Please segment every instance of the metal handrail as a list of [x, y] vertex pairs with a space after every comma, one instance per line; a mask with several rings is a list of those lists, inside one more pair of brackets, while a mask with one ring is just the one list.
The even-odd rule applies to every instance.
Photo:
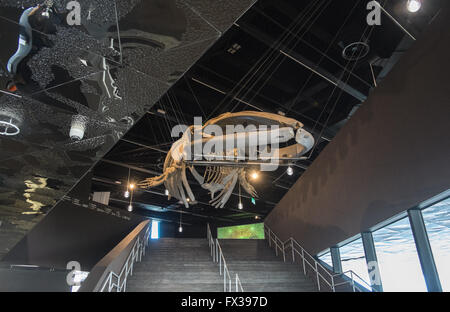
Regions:
[[[306, 264], [312, 269], [316, 277], [317, 286], [319, 291], [321, 290], [321, 281], [323, 282], [334, 292], [336, 291], [336, 287], [348, 284], [351, 284], [353, 292], [357, 291], [362, 292], [355, 282], [354, 276], [355, 276], [366, 285], [367, 285], [372, 292], [377, 292], [374, 288], [363, 280], [360, 276], [351, 270], [337, 274], [333, 274], [311, 255], [292, 237], [285, 241], [282, 241], [268, 226], [264, 224], [264, 231], [269, 242], [269, 246], [272, 246], [272, 242], [274, 245], [276, 254], [278, 257], [278, 249], [282, 253], [284, 262], [286, 261], [286, 249], [291, 249], [292, 255], [292, 262], [295, 262], [295, 254], [297, 254], [301, 259], [304, 275], [307, 275], [306, 268]], [[344, 278], [348, 278], [347, 273], [350, 273], [350, 280], [338, 283], [334, 280], [339, 277]], [[323, 275], [320, 271], [324, 272]]]
[[126, 292], [126, 283], [129, 275], [132, 276], [133, 272], [134, 263], [142, 260], [142, 256], [145, 256], [145, 250], [148, 245], [149, 238], [151, 225], [148, 225], [145, 233], [143, 237], [138, 236], [128, 256], [126, 261], [119, 274], [112, 271], [110, 271], [103, 285], [100, 289], [100, 292], [104, 292], [106, 287], [107, 292], [112, 292], [115, 287], [116, 292]]
[[[219, 263], [219, 271], [220, 275], [224, 277], [224, 292], [233, 292], [232, 285], [232, 281], [228, 267], [219, 242], [216, 237], [215, 241], [211, 233], [210, 225], [207, 223], [207, 238], [214, 264], [215, 263]], [[235, 274], [235, 292], [244, 292], [241, 282], [238, 275], [239, 274]], [[223, 267], [222, 265], [223, 262]]]
[[351, 270], [349, 270], [342, 273], [335, 274], [334, 277], [342, 277], [346, 276], [348, 278], [346, 275], [349, 274], [351, 275], [350, 279], [340, 283], [336, 283], [335, 286], [340, 286], [348, 284], [351, 284], [354, 292], [356, 291], [363, 292], [360, 288], [355, 285], [355, 279], [352, 277], [355, 276], [358, 278], [359, 282], [357, 283], [362, 284], [363, 284], [369, 288], [373, 292], [379, 292], [370, 285], [356, 273]]

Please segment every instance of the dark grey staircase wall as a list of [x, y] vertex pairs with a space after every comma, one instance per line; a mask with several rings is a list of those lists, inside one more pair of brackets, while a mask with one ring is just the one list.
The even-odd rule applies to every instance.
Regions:
[[[206, 234], [206, 228], [205, 224], [195, 225], [183, 225], [183, 230], [181, 234], [179, 231], [179, 224], [175, 223], [163, 222], [160, 227], [160, 237], [163, 238], [204, 238], [205, 240]], [[160, 216], [163, 218], [165, 216]]]
[[273, 210], [265, 221], [282, 240], [295, 237], [309, 253], [315, 254], [363, 231], [449, 189], [450, 168], [449, 164], [450, 154], [450, 106], [449, 79], [450, 61], [450, 2], [429, 27], [405, 54], [389, 74], [370, 95], [367, 100]]
[[39, 223], [4, 257], [3, 261], [13, 264], [30, 264], [50, 268], [65, 269], [68, 261], [78, 261], [83, 271], [88, 271], [140, 223], [145, 219], [124, 211], [119, 211], [113, 208], [96, 203], [95, 206], [84, 207], [67, 200], [63, 200]]
[[244, 291], [255, 292], [263, 291], [266, 292], [314, 292], [318, 290], [312, 280], [304, 276], [300, 265], [288, 262], [283, 262], [283, 258], [275, 255], [275, 251], [269, 247], [268, 243], [264, 240], [219, 240], [221, 246], [228, 266], [233, 279], [236, 273], [239, 275]]
[[127, 285], [127, 291], [132, 292], [223, 292], [223, 280], [220, 276], [218, 266], [212, 262], [212, 259], [206, 238], [197, 239], [187, 238], [162, 238], [158, 240], [151, 240], [145, 256], [141, 262], [135, 264], [133, 274], [129, 279]]
[[42, 269], [30, 268], [32, 269], [18, 268], [9, 268], [5, 266], [0, 267], [0, 292], [70, 292], [72, 287], [67, 284], [66, 277], [70, 271], [53, 271]]

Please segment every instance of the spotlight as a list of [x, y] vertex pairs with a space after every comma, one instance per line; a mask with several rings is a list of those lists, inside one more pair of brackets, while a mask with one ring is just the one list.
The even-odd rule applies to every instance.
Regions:
[[290, 165], [287, 169], [287, 174], [290, 176], [294, 175], [293, 174], [293, 169]]
[[252, 179], [254, 180], [258, 179], [259, 176], [258, 172], [254, 171], [251, 175]]
[[129, 186], [130, 189], [133, 190], [135, 186], [132, 182]]
[[422, 5], [421, 0], [408, 0], [407, 4], [407, 8], [409, 12], [414, 13], [415, 13], [420, 10], [421, 6]]
[[183, 229], [181, 225], [178, 230], [180, 233], [183, 232]]
[[242, 210], [243, 209], [243, 205], [242, 202], [239, 202], [238, 207], [238, 209]]
[[166, 194], [164, 195], [169, 196], [169, 192], [166, 188], [165, 193]]
[[131, 212], [133, 211], [133, 206], [130, 204], [127, 209], [130, 213]]
[[124, 196], [125, 198], [129, 198], [130, 194], [131, 193], [127, 190], [126, 192], [125, 190]]

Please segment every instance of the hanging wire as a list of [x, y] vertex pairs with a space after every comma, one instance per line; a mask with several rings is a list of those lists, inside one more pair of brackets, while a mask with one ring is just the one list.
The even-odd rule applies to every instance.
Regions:
[[[259, 77], [262, 77], [266, 74], [266, 73], [277, 60], [281, 58], [282, 59], [272, 71], [256, 92], [253, 92], [254, 94], [252, 98], [249, 101], [253, 100], [257, 96], [274, 74], [284, 62], [285, 58], [280, 52], [282, 51], [280, 49], [284, 43], [284, 45], [289, 46], [293, 42], [295, 38], [291, 38], [287, 43], [280, 42], [280, 43], [277, 49], [272, 52], [276, 55]], [[330, 0], [327, 4], [320, 9], [320, 8], [326, 2], [323, 2], [316, 7], [315, 11], [313, 11], [308, 19], [304, 23], [305, 26], [308, 22], [310, 26], [304, 29], [303, 33], [299, 38], [291, 49], [295, 48], [303, 37], [309, 30], [325, 10], [331, 2]], [[249, 94], [250, 90], [256, 86], [260, 79], [258, 78], [253, 84], [247, 91], [244, 96], [244, 98]], [[298, 31], [297, 36], [304, 26], [302, 25]], [[310, 20], [316, 13], [314, 20], [311, 23]], [[316, 15], [318, 9], [321, 11]], [[287, 38], [289, 33], [288, 32], [286, 36]], [[237, 106], [232, 109], [234, 110]]]
[[[307, 46], [313, 50], [326, 58], [331, 62], [337, 66], [344, 70], [344, 66], [334, 59], [307, 41], [302, 38], [299, 38], [300, 41]], [[263, 11], [255, 7], [254, 10], [255, 10], [260, 14], [271, 21], [273, 23], [281, 28], [285, 27], [279, 23], [279, 22], [275, 20], [270, 16], [268, 15]], [[367, 86], [370, 87], [372, 85], [358, 75], [354, 73], [351, 74], [351, 75]], [[290, 34], [298, 38], [296, 34], [290, 32]]]
[[[324, 132], [327, 128], [332, 116], [343, 93], [343, 90], [341, 89], [324, 124], [318, 137], [315, 141], [314, 145], [306, 159], [310, 159], [312, 156], [319, 143], [319, 139], [322, 137]], [[325, 105], [316, 121], [313, 128], [313, 133], [316, 128], [328, 106], [332, 98], [338, 87], [339, 86], [335, 85], [332, 90], [329, 96]], [[346, 73], [348, 74], [345, 83], [348, 82], [357, 64], [356, 60], [350, 70], [348, 70], [349, 66], [352, 62], [350, 60], [346, 62], [343, 72], [339, 78], [340, 82], [344, 80], [342, 79]], [[359, 3], [359, 1], [353, 8], [350, 13], [346, 18], [340, 29], [331, 42], [335, 41], [338, 34], [343, 28], [345, 24], [349, 18], [352, 14], [354, 10]], [[366, 26], [361, 36], [360, 41], [362, 41], [365, 37], [368, 42], [373, 31], [373, 27], [366, 38], [365, 34], [369, 27], [370, 26]], [[284, 176], [285, 172], [276, 179], [278, 180]], [[363, 51], [359, 51], [358, 59], [361, 56]]]
[[[359, 0], [352, 9], [345, 19], [338, 31], [333, 38], [332, 41], [328, 47], [326, 51], [328, 51], [334, 43], [344, 28], [349, 19], [358, 5], [360, 4], [361, 0]], [[331, 97], [334, 93], [337, 88], [337, 85], [335, 85], [328, 99], [319, 116], [316, 120], [312, 129], [312, 133], [314, 133], [318, 124], [319, 123], [322, 116], [328, 106], [329, 101]], [[306, 83], [296, 96], [294, 101], [297, 101], [298, 98], [303, 91], [306, 85]], [[350, 61], [347, 61], [342, 75], [346, 72]], [[323, 60], [323, 56], [319, 61], [318, 66], [317, 64], [316, 69]], [[310, 82], [309, 81], [313, 75], [313, 73], [311, 73], [309, 77], [307, 82]], [[316, 141], [320, 140], [318, 139], [322, 136], [318, 137]], [[326, 128], [327, 126], [325, 123], [324, 127]], [[365, 32], [364, 30], [363, 35]]]
[[200, 109], [203, 118], [206, 118], [206, 115], [193, 89], [189, 81], [189, 78], [188, 80], [185, 74], [184, 78], [189, 89], [192, 94], [195, 101]]
[[[224, 105], [224, 103], [228, 98], [230, 93], [231, 94], [235, 94], [235, 92], [240, 86], [243, 82], [251, 76], [254, 75], [254, 72], [257, 67], [261, 67], [261, 62], [263, 62], [272, 51], [271, 47], [269, 47], [266, 51], [259, 59], [250, 69], [239, 81], [233, 88], [215, 108], [210, 114], [209, 114], [207, 119], [210, 119], [218, 109], [224, 107], [228, 107], [232, 102], [232, 101], [227, 104], [229, 105]], [[293, 21], [289, 27], [290, 28], [297, 23], [298, 23], [298, 19], [302, 18], [304, 12], [301, 12], [298, 16], [296, 20]], [[304, 10], [305, 11], [309, 11], [313, 4], [317, 3], [320, 0], [315, 0], [314, 2], [310, 2]], [[278, 40], [283, 40], [285, 33], [284, 33], [280, 36], [282, 38]]]
[[[358, 5], [360, 4], [361, 0], [358, 0], [344, 20], [344, 21], [329, 44], [319, 60], [315, 66], [315, 70], [318, 68], [325, 58], [326, 53], [330, 50], [341, 33], [349, 19], [354, 12]], [[297, 94], [292, 101], [292, 104], [296, 103], [310, 81], [314, 75], [312, 71], [303, 85], [299, 92]], [[343, 67], [344, 72], [347, 70], [346, 67]], [[317, 126], [317, 121], [319, 120], [316, 120], [316, 122], [315, 126]]]
[[[343, 91], [342, 89], [341, 89], [333, 106], [325, 122], [325, 127], [323, 127], [320, 133], [319, 138], [321, 137], [328, 126], [328, 125], [340, 99], [342, 97]], [[365, 37], [368, 42], [374, 29], [373, 26], [370, 30], [369, 33], [366, 37], [365, 34], [369, 27], [371, 26], [367, 25], [362, 34], [360, 40], [361, 42]], [[316, 141], [307, 158], [309, 159], [312, 157], [313, 153], [317, 147], [319, 140], [316, 140]], [[337, 86], [335, 86], [327, 102], [328, 107], [328, 103], [331, 99], [331, 97], [334, 93], [337, 88]], [[350, 72], [353, 72], [356, 67], [357, 63], [356, 61], [355, 61]], [[347, 75], [347, 80], [346, 78], [345, 83], [349, 83], [348, 82], [350, 78], [350, 75]], [[345, 75], [345, 71], [341, 74], [340, 80], [342, 81], [343, 76]], [[346, 69], [350, 64], [352, 61], [349, 60], [346, 65]], [[363, 51], [361, 51], [363, 50], [359, 51], [358, 58], [362, 55]], [[387, 0], [385, 0], [384, 4], [383, 5], [385, 4]]]
[[[288, 46], [293, 39], [288, 40], [289, 36], [289, 28], [292, 28], [294, 32], [300, 32], [302, 29], [310, 20], [325, 2], [327, 0], [319, 0], [322, 1], [318, 6], [314, 7], [314, 5], [318, 0], [310, 7], [305, 9], [306, 11], [298, 16], [298, 20], [294, 22], [294, 25], [284, 30], [281, 39], [277, 40], [276, 43], [269, 48], [267, 57], [263, 59], [260, 66], [254, 71], [237, 92], [238, 96], [244, 99], [249, 93], [264, 76], [277, 59], [278, 59], [279, 55], [278, 51], [281, 46], [285, 44]], [[234, 111], [238, 107], [239, 103], [237, 103], [231, 111]], [[266, 79], [266, 83], [270, 79], [271, 75], [270, 77]], [[244, 90], [249, 84], [251, 86], [245, 90]], [[312, 12], [308, 12], [313, 8], [314, 8]], [[276, 70], [276, 69], [272, 71], [272, 75]], [[306, 20], [303, 20], [305, 16], [306, 16]], [[242, 96], [239, 95], [243, 92]], [[252, 83], [252, 78], [254, 80]]]

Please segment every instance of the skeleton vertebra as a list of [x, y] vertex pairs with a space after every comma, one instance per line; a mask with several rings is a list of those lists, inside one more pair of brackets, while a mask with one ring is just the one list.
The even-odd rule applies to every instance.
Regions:
[[[311, 149], [314, 144], [314, 139], [311, 134], [302, 129], [303, 125], [296, 120], [278, 115], [260, 112], [245, 111], [237, 113], [226, 113], [205, 123], [201, 128], [202, 136], [191, 141], [190, 137], [197, 130], [194, 125], [186, 129], [182, 137], [173, 144], [165, 159], [162, 175], [146, 179], [137, 184], [142, 188], [149, 188], [164, 184], [169, 193], [169, 200], [171, 196], [182, 202], [187, 208], [191, 204], [195, 204], [196, 200], [187, 179], [186, 170], [188, 168], [197, 182], [211, 194], [210, 204], [217, 208], [223, 208], [229, 199], [237, 183], [252, 197], [257, 197], [256, 189], [247, 181], [247, 170], [252, 164], [246, 160], [252, 151], [258, 149], [260, 153], [267, 152], [267, 145], [285, 143], [294, 138], [297, 143], [283, 148], [276, 148], [263, 160], [268, 164], [288, 163], [297, 160]], [[280, 130], [263, 130], [251, 131], [249, 126], [240, 133], [215, 136], [202, 132], [207, 126], [214, 126], [224, 128], [228, 125], [240, 125], [242, 124], [251, 124], [257, 126], [278, 126]], [[197, 143], [203, 146], [221, 142], [224, 147], [232, 146], [232, 148], [216, 151], [204, 156], [208, 161], [202, 176], [195, 168], [195, 160], [197, 155], [191, 153]], [[266, 140], [251, 140], [261, 135], [270, 135]], [[244, 146], [236, 147], [235, 141], [240, 142], [245, 142]], [[275, 153], [279, 157], [272, 157]]]

